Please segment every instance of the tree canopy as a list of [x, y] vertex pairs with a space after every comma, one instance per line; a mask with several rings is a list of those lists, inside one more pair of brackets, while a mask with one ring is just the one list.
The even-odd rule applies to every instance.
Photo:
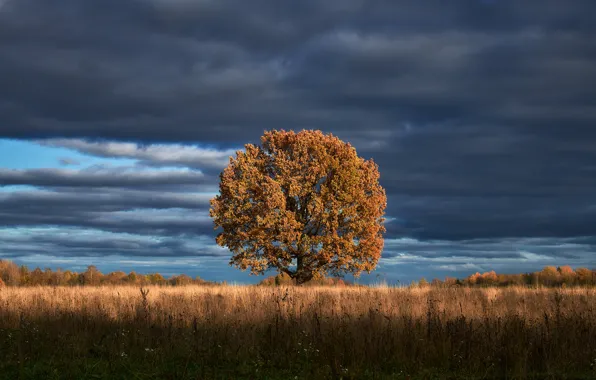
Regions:
[[366, 160], [358, 156], [355, 148], [330, 134], [308, 130], [299, 132], [274, 130], [265, 132], [261, 139], [261, 145], [246, 144], [245, 151], [238, 151], [220, 176], [220, 194], [211, 200], [210, 214], [214, 220], [215, 228], [222, 228], [216, 239], [218, 244], [229, 248], [233, 254], [230, 264], [244, 270], [250, 268], [252, 274], [261, 274], [270, 269], [276, 269], [281, 273], [286, 273], [298, 283], [303, 283], [315, 277], [327, 274], [337, 275], [351, 273], [357, 276], [363, 271], [369, 272], [375, 268], [383, 248], [384, 212], [386, 205], [385, 190], [380, 186], [378, 166], [372, 160]]

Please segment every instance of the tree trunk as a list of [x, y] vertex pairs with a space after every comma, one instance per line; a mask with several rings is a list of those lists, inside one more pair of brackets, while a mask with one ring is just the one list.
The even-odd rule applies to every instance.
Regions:
[[304, 267], [303, 255], [302, 257], [301, 255], [297, 257], [297, 267], [293, 277], [293, 279], [295, 279], [297, 285], [300, 285], [305, 283], [309, 281], [313, 278], [313, 272], [308, 269]]
[[301, 285], [309, 281], [313, 278], [313, 274], [310, 272], [299, 272], [298, 274], [297, 272], [294, 278], [296, 282], [297, 285]]

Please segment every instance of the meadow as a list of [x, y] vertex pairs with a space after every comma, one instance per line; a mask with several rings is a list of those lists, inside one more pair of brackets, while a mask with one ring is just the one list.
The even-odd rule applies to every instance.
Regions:
[[132, 286], [68, 287], [0, 287], [0, 379], [502, 379], [596, 379], [596, 288], [444, 288], [199, 286], [150, 286], [142, 289]]

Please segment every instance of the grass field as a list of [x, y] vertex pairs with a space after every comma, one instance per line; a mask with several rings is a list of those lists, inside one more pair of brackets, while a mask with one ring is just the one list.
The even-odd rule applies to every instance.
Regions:
[[548, 378], [557, 379], [596, 378], [596, 290], [583, 288], [561, 289], [490, 288], [484, 289], [454, 288], [353, 288], [196, 286], [180, 287], [149, 287], [143, 295], [138, 287], [68, 287], [0, 288], [0, 379], [258, 379], [437, 379]]

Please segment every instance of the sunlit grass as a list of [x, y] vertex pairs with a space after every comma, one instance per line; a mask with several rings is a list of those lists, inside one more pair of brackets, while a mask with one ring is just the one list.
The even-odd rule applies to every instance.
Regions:
[[596, 290], [585, 288], [552, 289], [504, 288], [473, 289], [469, 288], [398, 288], [379, 284], [375, 287], [306, 287], [202, 286], [148, 287], [144, 297], [136, 287], [8, 287], [0, 289], [0, 351], [5, 359], [0, 362], [0, 378], [155, 378], [189, 379], [204, 378], [445, 378], [560, 378], [568, 374], [570, 378], [596, 378]]

